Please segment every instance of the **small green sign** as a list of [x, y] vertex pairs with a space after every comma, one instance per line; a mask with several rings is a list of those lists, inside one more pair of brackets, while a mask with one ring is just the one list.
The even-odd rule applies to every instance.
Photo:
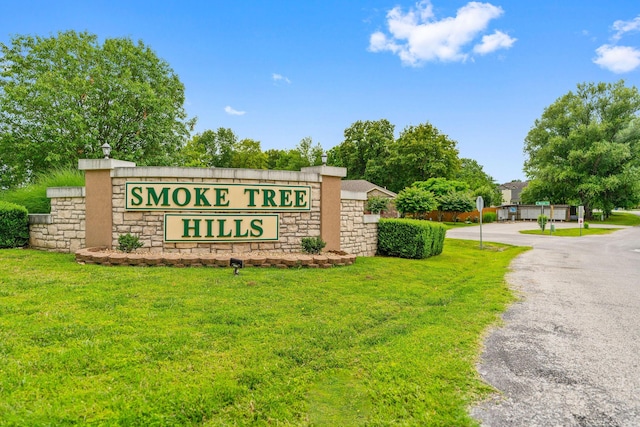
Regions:
[[536, 201], [536, 205], [539, 206], [549, 206], [550, 204], [550, 202], [548, 201]]

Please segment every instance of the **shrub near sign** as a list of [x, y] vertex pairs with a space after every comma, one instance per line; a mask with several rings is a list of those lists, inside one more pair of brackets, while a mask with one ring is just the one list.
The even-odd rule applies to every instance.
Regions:
[[[310, 211], [311, 188], [307, 186], [287, 186], [263, 184], [247, 185], [241, 184], [170, 183], [164, 182], [126, 182], [126, 211], [175, 211], [196, 210], [201, 212], [216, 211]], [[268, 241], [279, 240], [279, 216], [275, 214], [212, 214], [208, 213], [196, 214], [168, 214], [164, 215], [164, 238], [165, 242]]]

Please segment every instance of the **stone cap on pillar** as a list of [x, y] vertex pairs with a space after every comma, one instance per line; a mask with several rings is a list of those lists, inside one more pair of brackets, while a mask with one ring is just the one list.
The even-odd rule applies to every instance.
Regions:
[[301, 172], [310, 173], [315, 173], [322, 176], [333, 176], [343, 178], [347, 176], [347, 168], [322, 165], [323, 166], [319, 166], [307, 167], [301, 168]]
[[78, 170], [112, 170], [116, 168], [132, 167], [136, 167], [136, 162], [125, 161], [114, 159], [78, 159]]

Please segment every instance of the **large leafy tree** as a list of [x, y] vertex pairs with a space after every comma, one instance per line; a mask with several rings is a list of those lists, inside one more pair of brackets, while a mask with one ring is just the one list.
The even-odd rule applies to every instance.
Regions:
[[636, 87], [625, 87], [623, 80], [613, 84], [601, 83], [578, 84], [576, 92], [570, 92], [557, 100], [545, 110], [526, 137], [524, 151], [528, 158], [525, 163], [525, 173], [535, 181], [530, 193], [546, 190], [548, 199], [553, 203], [577, 203], [585, 206], [587, 216], [591, 216], [592, 209], [600, 208], [608, 215], [615, 206], [630, 207], [640, 202], [640, 133], [638, 127], [638, 113], [640, 109], [640, 95]]
[[413, 215], [418, 218], [424, 218], [426, 214], [437, 208], [438, 202], [433, 193], [422, 188], [416, 187], [407, 187], [398, 193], [398, 195], [394, 202], [397, 209], [403, 217], [408, 213]]
[[498, 185], [493, 178], [484, 171], [482, 166], [475, 160], [467, 158], [460, 158], [460, 168], [455, 177], [456, 180], [464, 182], [468, 185], [471, 190], [471, 195], [475, 198], [481, 195], [486, 206], [492, 206], [502, 203], [502, 197]]
[[207, 130], [192, 137], [180, 151], [181, 162], [183, 166], [192, 167], [215, 167], [226, 168], [233, 167], [234, 152], [238, 149], [238, 139], [234, 132], [228, 128], [218, 128], [216, 131], [212, 130]]
[[366, 179], [379, 185], [386, 186], [387, 172], [385, 163], [388, 156], [388, 149], [394, 140], [394, 126], [386, 119], [375, 121], [357, 121], [344, 131], [344, 141], [329, 151], [329, 164], [336, 166], [347, 167], [347, 179]]
[[285, 170], [292, 170], [297, 171], [302, 168], [322, 164], [322, 159], [323, 149], [319, 143], [313, 144], [312, 137], [305, 137], [300, 142], [293, 150], [274, 149], [266, 150], [267, 160], [267, 165], [268, 169]]
[[236, 168], [265, 169], [267, 164], [267, 155], [261, 151], [261, 142], [250, 139], [243, 139], [236, 145], [236, 150], [233, 154], [232, 167]]
[[402, 131], [399, 137], [390, 147], [386, 170], [390, 181], [388, 185], [391, 190], [398, 191], [409, 186], [416, 181], [424, 181], [430, 178], [454, 178], [460, 167], [460, 161], [455, 141], [440, 133], [437, 128], [427, 123], [416, 126], [409, 126]]
[[475, 210], [475, 205], [474, 200], [468, 192], [460, 191], [449, 193], [441, 196], [438, 201], [441, 210], [452, 213], [452, 219], [455, 223], [460, 213], [469, 212]]
[[434, 209], [438, 210], [438, 218], [441, 222], [446, 211], [453, 212], [457, 218], [458, 213], [473, 210], [474, 204], [471, 198], [468, 184], [464, 182], [456, 180], [451, 180], [444, 178], [430, 178], [425, 181], [418, 181], [412, 184], [412, 186], [429, 192], [433, 194], [437, 203]]
[[55, 167], [74, 166], [79, 158], [101, 158], [100, 146], [107, 142], [113, 147], [112, 156], [120, 159], [135, 161], [140, 164], [169, 165], [175, 163], [175, 153], [186, 139], [193, 123], [187, 120], [184, 108], [184, 86], [169, 65], [141, 42], [134, 43], [129, 38], [112, 38], [100, 43], [96, 35], [68, 31], [49, 37], [15, 36], [8, 45], [0, 42], [0, 185], [7, 186], [23, 183], [39, 173]]

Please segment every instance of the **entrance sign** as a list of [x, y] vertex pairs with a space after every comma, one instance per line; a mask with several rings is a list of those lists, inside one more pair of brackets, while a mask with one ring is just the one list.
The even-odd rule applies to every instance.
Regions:
[[290, 186], [262, 184], [189, 183], [153, 182], [126, 182], [125, 209], [129, 211], [171, 211], [175, 210], [226, 211], [309, 211], [311, 207], [311, 186]]
[[165, 214], [165, 242], [202, 242], [209, 243], [218, 242], [271, 241], [278, 240], [279, 234], [279, 216], [275, 214], [252, 215], [248, 214]]
[[303, 185], [245, 184], [174, 182], [125, 182], [125, 211], [182, 211], [182, 213], [164, 213], [164, 242], [214, 243], [219, 242], [254, 242], [279, 241], [279, 214], [249, 214], [235, 213], [245, 211], [298, 212], [311, 211], [311, 187]]

